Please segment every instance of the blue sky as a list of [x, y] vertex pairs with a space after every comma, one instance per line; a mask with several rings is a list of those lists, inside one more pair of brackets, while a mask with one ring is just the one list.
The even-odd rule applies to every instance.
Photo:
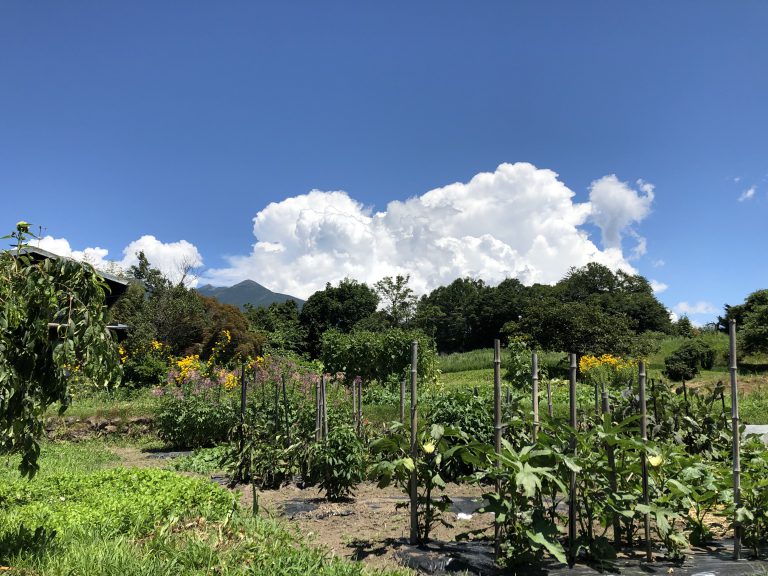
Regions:
[[768, 203], [768, 35], [766, 2], [390, 2], [386, 3], [42, 2], [7, 1], [0, 4], [0, 227], [8, 231], [22, 218], [42, 227], [48, 248], [129, 266], [134, 249], [141, 248], [170, 273], [180, 260], [199, 264], [200, 282], [230, 283], [249, 277], [269, 287], [302, 295], [348, 274], [370, 282], [388, 273], [411, 272], [416, 289], [425, 290], [467, 273], [494, 283], [511, 274], [529, 281], [554, 281], [571, 266], [592, 258], [633, 269], [667, 288], [657, 294], [668, 307], [703, 323], [756, 289], [768, 287], [765, 222]]

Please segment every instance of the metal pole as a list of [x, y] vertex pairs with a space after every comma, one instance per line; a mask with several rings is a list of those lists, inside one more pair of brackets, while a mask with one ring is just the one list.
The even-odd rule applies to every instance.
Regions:
[[414, 464], [414, 469], [410, 475], [410, 544], [416, 544], [419, 540], [418, 511], [418, 482], [416, 468], [416, 462], [418, 457], [417, 434], [418, 417], [417, 408], [417, 372], [418, 350], [418, 341], [413, 341], [411, 347], [411, 381], [410, 454]]
[[[733, 450], [732, 454], [733, 460], [732, 468], [733, 478], [733, 488], [734, 508], [737, 512], [741, 505], [740, 490], [740, 432], [738, 398], [736, 342], [736, 321], [732, 319], [729, 322], [729, 345], [730, 367], [731, 401], [732, 434], [733, 438]], [[734, 528], [734, 545], [733, 556], [734, 560], [740, 560], [741, 550], [742, 526], [735, 511], [733, 524]]]
[[[646, 374], [644, 361], [639, 361], [638, 365], [639, 375], [639, 392], [640, 414], [640, 429], [643, 448], [641, 452], [641, 466], [642, 484], [643, 502], [647, 507], [649, 504], [648, 476], [646, 447], [647, 443], [647, 417], [645, 391], [646, 385]], [[650, 533], [650, 515], [647, 511], [644, 516], [644, 530], [646, 549], [646, 558], [648, 562], [652, 561], [652, 557]]]
[[[496, 457], [496, 468], [500, 467], [501, 444], [502, 430], [501, 397], [500, 356], [500, 339], [494, 339], [494, 358], [493, 362], [494, 384], [494, 446]], [[494, 549], [496, 558], [500, 558], [501, 548], [501, 527], [499, 523], [494, 522]], [[501, 479], [497, 477], [496, 484], [496, 490], [499, 495], [501, 492]]]
[[[577, 401], [576, 394], [577, 355], [573, 353], [570, 354], [569, 387], [570, 415], [570, 425], [573, 430], [570, 444], [571, 446], [571, 452], [574, 456], [576, 452]], [[569, 498], [568, 530], [569, 538], [569, 559], [572, 564], [575, 559], [576, 541], [576, 517], [577, 513], [576, 498], [576, 471], [571, 471], [570, 475]]]
[[540, 423], [539, 420], [539, 380], [538, 357], [537, 352], [532, 352], [532, 400], [533, 418], [532, 439], [534, 443], [537, 441], [538, 432]]

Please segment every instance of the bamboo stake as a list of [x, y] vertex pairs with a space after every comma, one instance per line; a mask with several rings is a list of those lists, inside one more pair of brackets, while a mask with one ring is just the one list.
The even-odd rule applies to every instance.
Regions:
[[315, 402], [316, 412], [315, 435], [315, 440], [318, 441], [321, 439], [321, 388], [322, 375], [321, 379], [316, 382], [315, 387]]
[[740, 487], [741, 472], [740, 467], [740, 440], [738, 394], [736, 344], [736, 321], [732, 318], [729, 322], [729, 346], [730, 366], [731, 404], [733, 447], [732, 455], [733, 461], [732, 467], [733, 479], [734, 517], [734, 545], [733, 556], [734, 560], [740, 560], [741, 552], [742, 526], [738, 519], [738, 511], [741, 506]]
[[417, 406], [417, 372], [418, 350], [418, 341], [413, 341], [411, 347], [411, 383], [410, 454], [414, 464], [414, 469], [410, 475], [409, 491], [410, 499], [410, 544], [416, 544], [419, 540], [418, 511], [418, 479], [415, 465], [418, 457], [417, 434], [418, 417]]
[[246, 405], [247, 386], [245, 372], [245, 364], [243, 364], [241, 368], [241, 380], [240, 417], [238, 435], [239, 440], [240, 468], [238, 476], [239, 476], [240, 480], [245, 481], [246, 472], [245, 457], [244, 453], [245, 445], [245, 427]]
[[358, 435], [362, 434], [363, 428], [362, 410], [363, 396], [363, 384], [362, 379], [359, 379], [357, 383], [358, 391], [357, 413], [357, 417]]
[[532, 352], [532, 399], [533, 417], [532, 440], [536, 444], [540, 424], [539, 419], [539, 380], [538, 357], [537, 352]]
[[[500, 467], [502, 427], [501, 402], [500, 353], [500, 339], [494, 339], [494, 358], [493, 362], [494, 384], [494, 446], [496, 457], [496, 468]], [[499, 560], [501, 552], [501, 524], [494, 522], [494, 547], [495, 557]], [[501, 479], [497, 477], [496, 484], [496, 492], [500, 494], [502, 488], [501, 483]]]
[[351, 385], [352, 401], [352, 406], [353, 426], [356, 432], [358, 432], [358, 425], [357, 416], [358, 412], [357, 407], [357, 387], [356, 382], [357, 381], [353, 380]]
[[327, 380], [324, 374], [321, 379], [322, 406], [321, 409], [322, 438], [325, 439], [328, 437], [329, 428], [328, 430], [328, 414], [327, 391]]
[[[613, 494], [617, 494], [617, 482], [614, 449], [612, 445], [607, 443], [606, 446], [607, 457], [610, 471], [609, 476], [609, 485]], [[617, 550], [621, 545], [621, 528], [620, 519], [618, 513], [614, 513], [612, 520], [614, 540], [614, 545]], [[604, 415], [611, 416], [611, 410], [605, 383], [603, 383], [602, 394], [602, 410]]]
[[400, 382], [400, 420], [401, 424], [405, 425], [405, 398], [406, 380], [404, 377]]
[[[646, 387], [646, 378], [645, 365], [644, 361], [639, 361], [638, 365], [639, 377], [640, 426], [641, 438], [643, 444], [643, 448], [641, 452], [641, 464], [642, 484], [643, 502], [647, 507], [649, 504], [648, 476], [646, 447], [647, 443], [647, 417], [645, 391]], [[650, 533], [650, 512], [644, 513], [644, 530], [646, 549], [646, 558], [648, 562], [652, 562], [652, 557]]]
[[286, 377], [283, 375], [281, 379], [282, 383], [282, 390], [284, 409], [285, 430], [286, 438], [286, 447], [289, 447], [291, 444], [291, 437], [289, 419], [289, 403], [286, 391]]
[[[577, 358], [576, 354], [570, 353], [569, 390], [570, 414], [570, 425], [573, 430], [571, 440], [571, 453], [575, 456], [576, 450], [577, 403], [576, 392]], [[569, 496], [568, 530], [569, 538], [569, 559], [571, 566], [575, 560], [576, 528], [577, 505], [576, 507], [576, 484], [577, 480], [575, 471], [571, 471], [570, 475]]]
[[548, 416], [551, 420], [553, 417], [553, 405], [552, 401], [551, 382], [548, 378], [546, 383], [547, 397], [547, 402]]

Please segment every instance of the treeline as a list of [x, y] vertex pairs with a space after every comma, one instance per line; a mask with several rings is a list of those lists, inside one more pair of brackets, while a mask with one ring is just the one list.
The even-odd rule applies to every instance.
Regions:
[[[126, 353], [125, 372], [132, 381], [152, 382], [163, 379], [168, 356], [198, 355], [203, 361], [216, 354], [218, 363], [279, 350], [315, 359], [323, 357], [323, 336], [331, 330], [341, 334], [385, 332], [394, 328], [431, 337], [439, 353], [460, 352], [489, 347], [494, 339], [515, 340], [535, 349], [595, 354], [645, 355], [655, 350], [662, 335], [693, 336], [694, 328], [685, 316], [673, 324], [665, 307], [656, 298], [648, 281], [644, 277], [613, 270], [596, 263], [572, 269], [555, 285], [536, 284], [529, 286], [510, 278], [493, 287], [478, 279], [460, 278], [418, 298], [409, 286], [409, 276], [386, 277], [372, 286], [347, 278], [312, 294], [300, 310], [294, 300], [256, 308], [246, 305], [245, 311], [200, 295], [180, 282], [172, 283], [149, 264], [142, 253], [137, 264], [128, 271], [136, 281], [112, 310], [112, 320], [130, 325], [129, 338], [124, 344]], [[725, 306], [725, 316], [719, 319], [719, 328], [725, 330], [730, 317], [736, 319], [744, 336], [743, 345], [745, 352], [768, 351], [768, 289], [750, 294], [742, 305]]]

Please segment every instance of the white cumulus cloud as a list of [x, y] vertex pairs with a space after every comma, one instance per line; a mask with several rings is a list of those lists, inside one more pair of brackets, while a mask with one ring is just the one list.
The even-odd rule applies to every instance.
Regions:
[[[632, 224], [640, 222], [647, 217], [651, 210], [651, 206], [654, 199], [654, 186], [641, 180], [637, 182], [637, 191], [625, 182], [620, 181], [615, 175], [607, 175], [593, 182], [590, 189], [591, 219], [600, 229], [602, 234], [602, 243], [605, 248], [621, 249], [621, 242], [623, 234]], [[646, 249], [645, 240], [630, 229], [631, 234], [638, 240], [638, 245], [635, 251], [637, 256], [643, 255]]]
[[710, 303], [705, 301], [699, 301], [692, 304], [684, 301], [675, 305], [673, 309], [679, 316], [685, 315], [704, 314], [716, 314], [720, 310]]
[[667, 284], [651, 279], [650, 283], [652, 290], [655, 294], [659, 294], [667, 290], [668, 286]]
[[[228, 266], [203, 272], [203, 281], [226, 286], [250, 278], [278, 291], [304, 297], [347, 276], [370, 284], [387, 275], [410, 274], [412, 287], [420, 294], [464, 276], [478, 277], [492, 284], [513, 276], [526, 283], [552, 283], [560, 279], [571, 266], [582, 266], [593, 260], [613, 268], [635, 272], [622, 252], [621, 237], [631, 224], [640, 222], [650, 211], [654, 187], [642, 181], [634, 189], [611, 174], [592, 184], [589, 202], [573, 202], [574, 193], [558, 179], [557, 173], [525, 163], [504, 164], [493, 172], [476, 174], [468, 183], [457, 182], [404, 201], [391, 201], [382, 212], [373, 211], [342, 191], [313, 191], [270, 204], [256, 214], [253, 229], [256, 241], [250, 254], [228, 257]], [[582, 227], [590, 218], [603, 232], [603, 248], [598, 248]], [[645, 252], [645, 240], [637, 236], [636, 256]]]
[[[108, 260], [108, 250], [98, 247], [81, 250], [74, 250], [67, 239], [45, 236], [39, 240], [38, 246], [55, 254], [88, 262], [98, 269], [110, 270], [115, 269], [125, 270], [138, 262], [136, 253], [143, 251], [151, 265], [159, 269], [166, 277], [175, 282], [181, 280], [184, 270], [198, 268], [203, 264], [202, 256], [194, 245], [185, 240], [174, 242], [165, 243], [150, 235], [145, 235], [131, 243], [123, 249], [123, 257], [119, 260]], [[184, 282], [192, 287], [196, 284], [196, 278], [187, 275]]]

